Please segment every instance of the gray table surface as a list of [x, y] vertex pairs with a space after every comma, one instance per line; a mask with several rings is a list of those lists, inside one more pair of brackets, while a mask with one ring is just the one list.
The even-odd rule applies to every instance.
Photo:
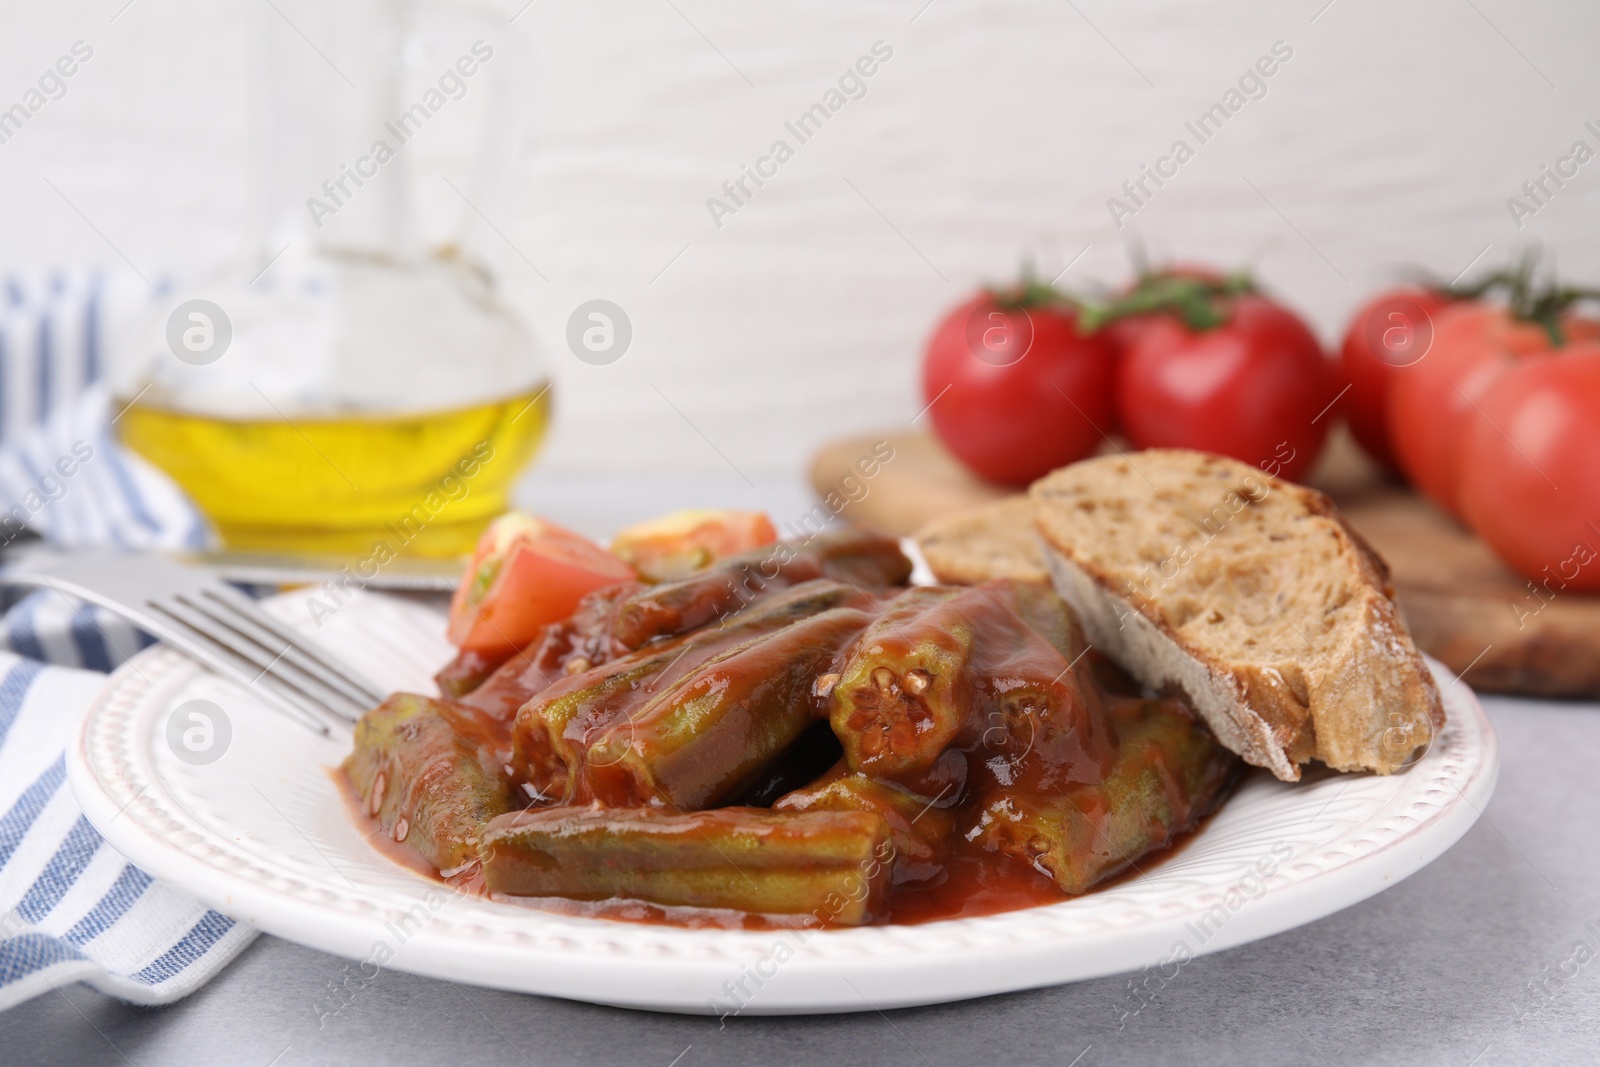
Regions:
[[850, 1015], [718, 1020], [628, 1011], [461, 986], [390, 971], [365, 986], [350, 1006], [320, 1026], [315, 1007], [342, 976], [347, 961], [264, 935], [207, 987], [176, 1005], [154, 1010], [129, 1006], [79, 986], [49, 993], [0, 1015], [0, 1064], [229, 1063], [283, 1067], [323, 1063], [592, 1064], [687, 1067], [727, 1064], [1049, 1064], [1082, 1067], [1116, 1064], [1414, 1064], [1467, 1065], [1600, 1063], [1600, 959], [1570, 964], [1579, 941], [1600, 952], [1600, 888], [1600, 773], [1600, 707], [1486, 698], [1502, 747], [1501, 782], [1483, 818], [1437, 862], [1375, 898], [1298, 930], [1198, 960], [1185, 968], [1151, 1005], [1119, 1027], [1128, 999], [1126, 976], [926, 1008]]

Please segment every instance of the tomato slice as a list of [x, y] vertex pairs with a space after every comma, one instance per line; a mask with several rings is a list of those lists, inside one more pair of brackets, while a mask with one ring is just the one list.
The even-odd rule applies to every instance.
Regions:
[[646, 581], [659, 582], [681, 578], [719, 559], [773, 543], [777, 540], [777, 532], [765, 513], [730, 510], [680, 510], [627, 528], [616, 535], [611, 546], [612, 554], [631, 565]]
[[452, 599], [448, 637], [460, 650], [488, 656], [512, 652], [535, 640], [543, 626], [569, 617], [583, 597], [596, 589], [637, 578], [632, 568], [599, 545], [552, 522], [518, 513], [509, 513], [494, 521], [481, 537], [472, 563]]

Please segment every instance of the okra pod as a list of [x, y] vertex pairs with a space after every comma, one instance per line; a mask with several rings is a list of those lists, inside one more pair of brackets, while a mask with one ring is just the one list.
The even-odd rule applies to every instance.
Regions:
[[974, 633], [959, 611], [948, 610], [967, 591], [948, 587], [922, 587], [909, 590], [886, 605], [880, 616], [854, 641], [830, 679], [829, 718], [851, 769], [891, 779], [926, 770], [955, 737], [973, 699], [966, 670]]
[[979, 801], [978, 812], [964, 836], [978, 847], [1014, 856], [1055, 880], [1066, 893], [1080, 894], [1103, 879], [1137, 863], [1141, 856], [1170, 844], [1215, 806], [1236, 773], [1240, 762], [1197, 723], [1185, 707], [1176, 701], [1118, 699], [1108, 703], [1119, 743], [1109, 771], [1099, 783], [1073, 785], [1063, 792], [1001, 787]]
[[689, 633], [710, 623], [749, 610], [795, 586], [822, 578], [832, 578], [849, 587], [876, 590], [906, 581], [912, 567], [894, 540], [849, 528], [819, 535], [802, 545], [788, 541], [722, 560], [704, 571], [678, 581], [649, 586], [639, 583], [619, 583], [588, 594], [570, 619], [546, 627], [538, 639], [508, 659], [496, 662], [468, 654], [460, 656], [435, 677], [442, 694], [509, 718], [518, 708], [565, 676], [610, 661], [655, 641]]
[[1070, 606], [1048, 584], [1018, 581], [1004, 583], [1006, 593], [1011, 599], [1020, 618], [1070, 662], [1076, 662], [1089, 647], [1078, 621]]
[[815, 782], [779, 798], [772, 806], [773, 811], [869, 811], [881, 814], [890, 829], [895, 853], [894, 884], [923, 882], [942, 873], [950, 851], [955, 822], [953, 798], [923, 797], [885, 781], [850, 771], [842, 762]]
[[461, 651], [433, 677], [442, 697], [449, 699], [460, 699], [483, 685], [513, 654], [498, 654], [488, 655], [475, 651]]
[[860, 530], [848, 529], [822, 534], [803, 543], [781, 542], [726, 558], [685, 579], [650, 587], [629, 598], [619, 608], [612, 636], [628, 648], [638, 648], [653, 639], [683, 633], [742, 610], [787, 587], [827, 576], [860, 588], [881, 588], [906, 581], [912, 567], [894, 540]]
[[406, 843], [424, 860], [440, 870], [452, 870], [476, 858], [480, 831], [487, 821], [512, 809], [513, 797], [506, 766], [511, 746], [506, 726], [474, 710], [412, 694], [396, 693], [361, 718], [356, 727], [353, 750], [342, 766], [367, 812], [393, 840]]
[[517, 714], [513, 731], [513, 773], [535, 803], [562, 802], [573, 800], [574, 775], [590, 740], [617, 718], [624, 718], [643, 697], [644, 688], [684, 650], [674, 647], [658, 647], [649, 652], [630, 655], [558, 682], [527, 703]]
[[825, 576], [845, 583], [867, 588], [902, 586], [910, 580], [912, 564], [900, 549], [898, 541], [857, 527], [847, 526], [819, 534], [804, 543], [805, 550], [815, 555]]
[[748, 808], [725, 808], [677, 815], [651, 808], [609, 809], [590, 807], [523, 811], [497, 818], [485, 828], [480, 847], [486, 886], [490, 893], [596, 901], [627, 898], [663, 905], [714, 908], [778, 915], [807, 915], [824, 924], [859, 925], [884, 916], [894, 852], [888, 825], [877, 813], [862, 811], [777, 812]]
[[572, 792], [584, 785], [579, 775], [587, 751], [613, 723], [638, 720], [646, 703], [666, 692], [724, 651], [841, 605], [867, 604], [866, 596], [834, 581], [820, 579], [785, 589], [718, 626], [709, 626], [679, 638], [653, 642], [640, 650], [560, 680], [523, 706], [517, 714], [514, 737], [516, 773], [540, 796], [553, 800], [587, 800], [591, 795]]
[[1084, 695], [1073, 672], [1082, 641], [1067, 605], [1046, 588], [1028, 583], [1001, 580], [970, 588], [928, 587], [910, 590], [891, 602], [882, 617], [858, 638], [842, 661], [830, 700], [829, 717], [852, 769], [919, 789], [920, 779], [947, 751], [976, 752], [992, 757], [999, 746], [1014, 755], [1039, 741], [1079, 731], [1098, 753]]
[[698, 809], [726, 801], [784, 752], [816, 718], [821, 707], [814, 686], [841, 648], [871, 622], [872, 615], [857, 607], [841, 607], [822, 612], [723, 651], [610, 727], [584, 754], [584, 774], [591, 795], [609, 804], [664, 803], [682, 809]]

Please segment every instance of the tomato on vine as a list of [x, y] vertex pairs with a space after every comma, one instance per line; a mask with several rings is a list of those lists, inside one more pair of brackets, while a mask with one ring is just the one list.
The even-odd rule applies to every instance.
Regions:
[[978, 475], [1000, 484], [1023, 486], [1054, 469], [1088, 456], [1114, 425], [1111, 395], [1113, 348], [1108, 337], [1081, 332], [1077, 305], [1047, 286], [1025, 280], [1020, 286], [980, 292], [946, 314], [928, 342], [922, 373], [923, 398], [938, 437], [955, 456]]
[[1600, 435], [1600, 343], [1586, 342], [1519, 360], [1503, 372], [1463, 431], [1459, 503], [1471, 526], [1509, 566], [1543, 588], [1535, 592], [1546, 600], [1565, 590], [1600, 594]]
[[1467, 298], [1435, 287], [1407, 286], [1384, 291], [1363, 305], [1353, 316], [1338, 355], [1338, 369], [1348, 387], [1340, 398], [1340, 409], [1358, 443], [1377, 462], [1390, 469], [1398, 468], [1387, 420], [1387, 399], [1400, 373], [1423, 358], [1432, 345], [1435, 322], [1442, 312]]
[[1113, 329], [1122, 340], [1115, 385], [1117, 419], [1124, 433], [1136, 447], [1190, 448], [1230, 456], [1291, 480], [1304, 476], [1318, 458], [1331, 421], [1328, 409], [1334, 397], [1330, 364], [1308, 326], [1289, 309], [1257, 292], [1246, 276], [1218, 280], [1196, 273], [1147, 275], [1137, 287], [1090, 315], [1088, 326]]
[[1571, 306], [1589, 294], [1580, 290], [1560, 288], [1534, 291], [1525, 265], [1513, 282], [1509, 306], [1472, 302], [1457, 305], [1440, 314], [1427, 356], [1394, 378], [1386, 404], [1387, 427], [1398, 462], [1414, 486], [1451, 514], [1462, 518], [1461, 482], [1468, 469], [1463, 445], [1469, 425], [1484, 417], [1483, 405], [1505, 373], [1524, 360], [1556, 354], [1573, 345], [1600, 338], [1600, 322], [1574, 314]]

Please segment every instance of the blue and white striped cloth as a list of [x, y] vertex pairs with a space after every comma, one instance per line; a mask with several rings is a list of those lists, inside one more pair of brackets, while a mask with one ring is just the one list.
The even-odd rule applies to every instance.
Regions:
[[0, 443], [11, 443], [44, 422], [62, 406], [104, 376], [108, 293], [105, 281], [98, 273], [67, 274], [54, 270], [30, 277], [13, 274], [0, 285]]
[[[150, 640], [111, 615], [48, 591], [0, 601], [6, 612], [0, 619], [0, 1011], [64, 983], [81, 982], [133, 1003], [161, 1005], [182, 997], [208, 980], [254, 938], [255, 932], [127, 864], [85, 819], [65, 781], [64, 753], [75, 723], [112, 668]], [[105, 290], [96, 276], [9, 278], [0, 287], [0, 546], [12, 541], [22, 524], [60, 546], [199, 547], [212, 538], [204, 519], [169, 479], [115, 442], [112, 405], [104, 386]]]

